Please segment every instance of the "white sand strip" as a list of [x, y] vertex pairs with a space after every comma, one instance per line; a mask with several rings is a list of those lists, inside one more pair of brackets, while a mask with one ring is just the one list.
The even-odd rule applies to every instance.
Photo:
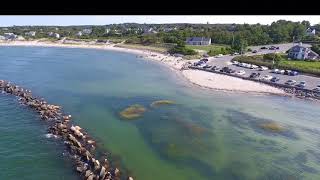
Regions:
[[266, 93], [284, 95], [286, 94], [283, 90], [264, 84], [247, 80], [244, 80], [239, 78], [213, 73], [197, 70], [184, 70], [182, 73], [189, 81], [200, 86], [212, 89], [220, 90], [237, 91], [245, 92]]

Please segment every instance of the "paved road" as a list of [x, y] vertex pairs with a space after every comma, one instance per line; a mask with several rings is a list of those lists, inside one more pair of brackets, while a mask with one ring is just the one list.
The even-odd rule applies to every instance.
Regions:
[[[229, 55], [217, 58], [210, 57], [208, 62], [207, 64], [214, 66], [218, 66], [221, 68], [227, 66], [237, 71], [242, 70], [243, 70], [247, 73], [244, 76], [248, 77], [252, 72], [258, 72], [261, 74], [260, 77], [267, 75], [275, 76], [280, 78], [280, 80], [276, 83], [284, 84], [286, 81], [291, 79], [297, 81], [297, 83], [304, 81], [306, 82], [306, 89], [313, 89], [318, 85], [320, 85], [320, 78], [304, 75], [303, 74], [296, 76], [291, 76], [271, 73], [271, 70], [261, 71], [236, 66], [231, 64], [231, 60], [236, 56], [232, 56]], [[256, 46], [252, 47], [249, 47], [253, 50], [257, 50], [259, 52], [255, 53], [248, 53], [245, 55], [251, 55], [262, 54], [273, 53], [276, 51], [272, 50], [263, 50], [259, 49], [263, 46]], [[279, 47], [279, 52], [284, 52], [291, 48], [293, 45], [292, 43], [290, 44], [282, 44], [274, 45], [278, 47]], [[303, 46], [309, 47], [311, 46], [307, 44], [303, 44]], [[267, 45], [269, 46], [265, 46], [265, 47], [269, 47], [272, 45]]]

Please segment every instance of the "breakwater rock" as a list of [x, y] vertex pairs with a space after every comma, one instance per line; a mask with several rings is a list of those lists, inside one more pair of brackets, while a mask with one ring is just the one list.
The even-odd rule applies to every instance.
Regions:
[[11, 82], [0, 80], [0, 90], [2, 93], [6, 93], [14, 95], [18, 97], [21, 104], [25, 105], [29, 107], [35, 111], [40, 115], [41, 119], [47, 121], [49, 126], [48, 130], [49, 136], [58, 137], [62, 139], [71, 158], [74, 162], [75, 166], [75, 170], [79, 173], [81, 179], [90, 180], [113, 180], [128, 179], [133, 180], [133, 177], [127, 177], [120, 171], [118, 167], [112, 167], [112, 163], [108, 159], [104, 158], [99, 161], [95, 154], [96, 145], [95, 140], [91, 139], [87, 132], [82, 128], [71, 123], [72, 117], [71, 115], [65, 115], [62, 111], [62, 107], [56, 105], [52, 105], [48, 103], [42, 98], [37, 98], [33, 96], [31, 91], [13, 84]]

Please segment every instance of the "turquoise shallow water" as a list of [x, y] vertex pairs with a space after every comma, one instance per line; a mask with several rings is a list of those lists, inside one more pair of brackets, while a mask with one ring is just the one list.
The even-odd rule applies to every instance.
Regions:
[[[147, 180], [169, 179], [178, 180], [196, 179], [200, 180], [223, 179], [227, 180], [248, 179], [320, 179], [320, 118], [319, 103], [286, 97], [216, 92], [193, 87], [180, 77], [163, 66], [148, 60], [137, 59], [135, 55], [125, 53], [88, 49], [24, 47], [0, 47], [0, 79], [8, 80], [32, 90], [34, 94], [46, 98], [49, 103], [62, 105], [65, 112], [73, 115], [75, 123], [87, 130], [98, 142], [98, 149], [111, 152], [113, 160], [136, 179]], [[31, 110], [19, 105], [16, 98], [0, 94], [0, 179], [77, 179], [77, 175], [68, 160], [62, 155], [63, 147], [59, 140], [45, 138], [46, 126]], [[141, 104], [147, 109], [143, 116], [135, 120], [125, 120], [119, 117], [119, 112], [132, 104]], [[276, 133], [263, 129], [260, 124], [275, 122], [281, 125], [285, 130]], [[178, 104], [154, 108], [150, 107], [151, 102], [162, 99], [174, 100]]]

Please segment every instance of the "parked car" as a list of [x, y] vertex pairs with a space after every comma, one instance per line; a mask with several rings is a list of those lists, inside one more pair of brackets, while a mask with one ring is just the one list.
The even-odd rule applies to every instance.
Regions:
[[279, 47], [276, 47], [277, 50], [279, 50]]
[[218, 66], [213, 66], [211, 69], [212, 70], [217, 71], [221, 68]]
[[261, 71], [268, 70], [268, 68], [264, 66], [260, 66], [258, 70]]
[[245, 75], [246, 72], [243, 70], [238, 71], [236, 74], [239, 75], [243, 76], [241, 75]]
[[237, 61], [232, 61], [233, 65], [239, 65], [239, 62]]
[[260, 76], [260, 73], [252, 72], [254, 73], [250, 73], [252, 74], [248, 77], [252, 78], [256, 78]]
[[291, 86], [295, 84], [297, 82], [294, 80], [289, 80], [284, 83], [287, 85], [291, 85]]
[[257, 50], [253, 50], [252, 53], [257, 53]]
[[250, 69], [257, 69], [259, 67], [256, 65], [251, 65]]
[[232, 54], [234, 55], [238, 55], [240, 54], [236, 52], [234, 53]]
[[320, 93], [320, 87], [317, 87], [313, 89], [313, 91], [318, 92]]
[[274, 77], [269, 81], [274, 82], [276, 82], [280, 80], [280, 78], [278, 77]]
[[275, 50], [277, 48], [275, 46], [271, 46], [270, 48], [269, 46], [269, 50]]
[[267, 49], [267, 47], [262, 47], [259, 49]]
[[203, 68], [208, 69], [212, 67], [211, 65], [207, 65], [203, 66]]
[[224, 67], [219, 71], [221, 72], [225, 72], [229, 71], [229, 68], [228, 67]]
[[289, 70], [285, 70], [284, 75], [291, 75], [289, 74], [293, 71]]
[[306, 82], [305, 81], [301, 81], [300, 83], [296, 85], [296, 86], [300, 88], [304, 88], [306, 86]]
[[201, 59], [200, 62], [208, 62], [208, 59]]
[[270, 75], [266, 75], [262, 78], [260, 79], [268, 81], [271, 80], [273, 77]]
[[288, 74], [291, 76], [295, 76], [299, 74], [297, 71], [292, 71]]
[[273, 73], [278, 73], [279, 69], [274, 69], [270, 72]]
[[284, 74], [285, 70], [280, 70], [275, 73], [279, 74]]

